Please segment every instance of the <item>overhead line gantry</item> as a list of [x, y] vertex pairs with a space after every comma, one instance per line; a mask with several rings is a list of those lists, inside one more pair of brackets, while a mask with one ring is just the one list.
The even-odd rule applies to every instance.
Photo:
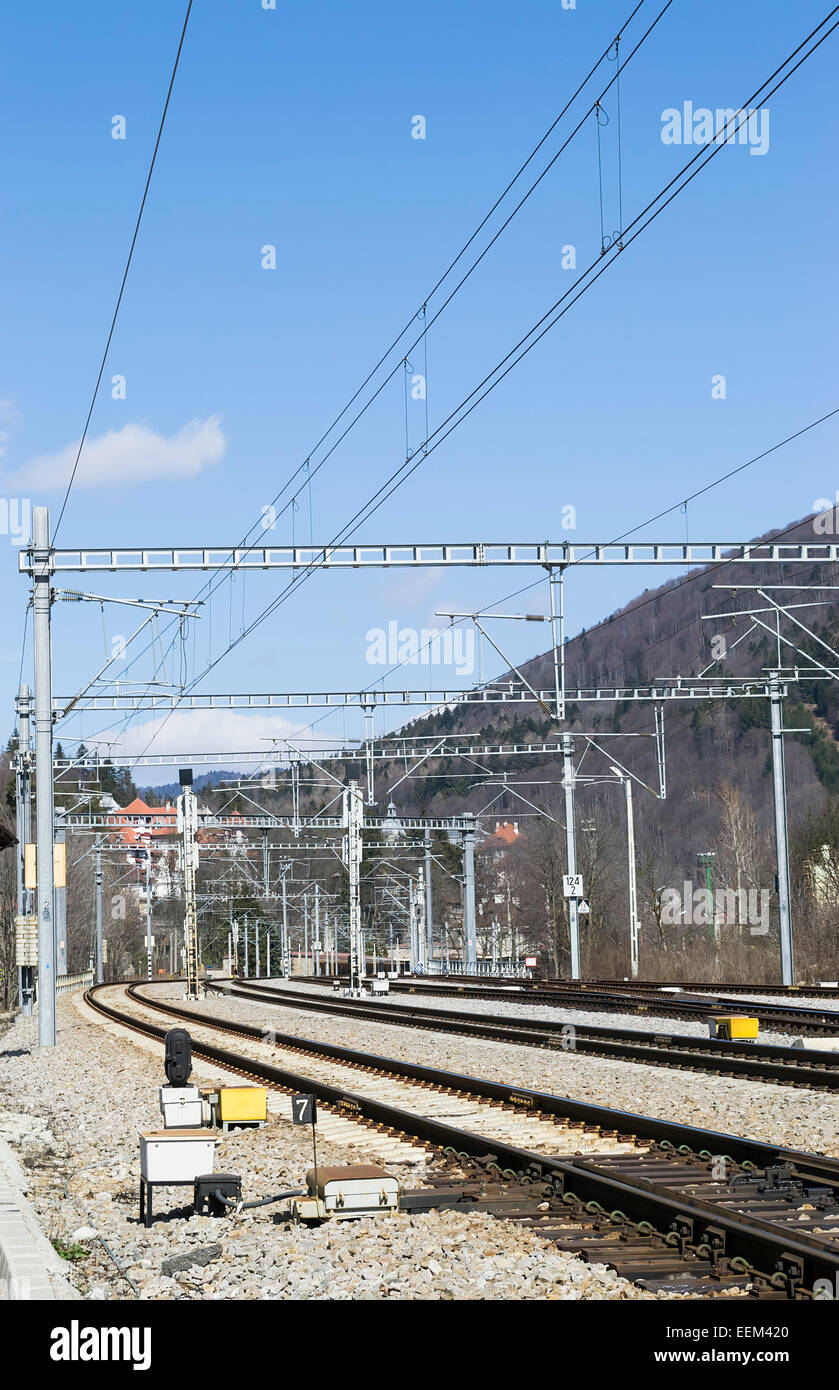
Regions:
[[[31, 543], [19, 554], [19, 568], [32, 582], [35, 671], [34, 708], [38, 874], [39, 1042], [47, 1047], [55, 1044], [55, 982], [56, 946], [53, 859], [55, 820], [53, 794], [53, 724], [71, 705], [83, 709], [344, 707], [354, 704], [368, 711], [380, 705], [526, 703], [534, 699], [532, 691], [517, 691], [512, 683], [466, 692], [347, 692], [295, 695], [199, 696], [184, 692], [166, 696], [96, 695], [53, 703], [51, 663], [51, 612], [54, 574], [69, 572], [206, 571], [469, 567], [539, 567], [545, 570], [550, 588], [555, 690], [538, 695], [538, 701], [554, 708], [558, 722], [564, 722], [568, 697], [582, 703], [586, 692], [565, 689], [564, 650], [565, 643], [564, 576], [569, 569], [580, 567], [651, 566], [655, 568], [718, 565], [829, 565], [839, 562], [838, 542], [578, 542], [489, 542], [267, 547], [53, 547], [47, 507], [34, 507]], [[778, 709], [781, 686], [777, 674], [768, 681], [693, 682], [686, 686], [670, 679], [656, 685], [587, 692], [593, 701], [753, 698], [765, 694]], [[783, 976], [791, 980], [792, 959], [789, 913], [788, 871], [785, 845], [778, 853], [787, 871], [779, 875]], [[776, 830], [786, 838], [785, 804], [780, 814], [776, 804]], [[573, 858], [573, 817], [568, 832], [569, 865]], [[776, 761], [782, 756], [782, 739], [772, 737]], [[776, 798], [783, 765], [776, 767]], [[570, 734], [563, 734], [564, 752]]]

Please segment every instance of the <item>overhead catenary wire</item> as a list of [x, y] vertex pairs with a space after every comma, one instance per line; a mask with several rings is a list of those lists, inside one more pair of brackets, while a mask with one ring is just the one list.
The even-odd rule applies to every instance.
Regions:
[[[541, 182], [570, 142], [580, 132], [594, 107], [590, 106], [578, 123], [467, 271], [429, 321], [427, 317], [427, 303], [445, 281], [580, 94], [609, 54], [614, 44], [613, 39], [603, 52], [504, 190], [426, 297], [419, 311], [414, 313], [378, 363], [321, 437], [302, 464], [296, 468], [268, 506], [272, 513], [277, 503], [303, 468], [311, 497], [311, 481], [375, 401], [403, 364], [405, 357], [400, 357], [388, 375], [315, 467], [311, 469], [311, 457], [329, 436], [418, 317], [423, 317], [423, 331], [409, 347], [409, 352], [421, 342], [426, 346], [428, 330], [445, 310]], [[667, 1], [624, 61], [624, 67], [640, 49], [675, 0]], [[211, 593], [233, 578], [235, 569], [219, 577], [211, 577], [198, 592], [197, 597], [206, 591]], [[247, 542], [261, 523], [255, 521], [231, 555], [244, 548], [247, 555], [254, 545]], [[641, 8], [645, 0], [639, 0], [622, 26], [622, 33]], [[281, 515], [288, 509], [296, 510], [296, 493], [283, 507]], [[617, 80], [617, 72], [600, 94], [601, 98]]]
[[[432, 449], [428, 449], [429, 453], [441, 443], [451, 432], [476, 406], [503, 378], [512, 367], [518, 363], [522, 358], [558, 320], [563, 314], [558, 314], [542, 331], [537, 338], [526, 346], [523, 351], [518, 352], [522, 347], [538, 328], [543, 324], [545, 320], [562, 301], [562, 298], [537, 323], [523, 339], [516, 346], [502, 361], [484, 380], [457, 409], [443, 422], [429, 439], [433, 439], [435, 435], [440, 435], [436, 442], [432, 445]], [[721, 144], [717, 144], [709, 152], [701, 151], [688, 162], [669, 184], [665, 186], [647, 206], [641, 214], [629, 225], [636, 228], [636, 224], [640, 224], [629, 240], [634, 240], [646, 226], [648, 226], [659, 214], [687, 185], [694, 178], [701, 168], [704, 168], [719, 151]], [[353, 517], [344, 529], [345, 531], [367, 519], [396, 489], [405, 479], [424, 460], [425, 454], [423, 454], [423, 458], [419, 459], [407, 473], [403, 475], [401, 468], [396, 471], [379, 490], [368, 502], [362, 510]], [[314, 563], [307, 566], [297, 573], [295, 577], [282, 593], [241, 633], [237, 641], [247, 636], [280, 604], [299, 583], [304, 581], [318, 565]], [[749, 99], [748, 104], [759, 98], [765, 87], [780, 73], [787, 67], [795, 56], [801, 52], [820, 29], [824, 27], [836, 12], [835, 8], [811, 33], [775, 71], [761, 86], [753, 96]], [[801, 65], [812, 54], [837, 26], [834, 24], [827, 32], [821, 36], [810, 51], [804, 54], [791, 70], [785, 74], [783, 78], [768, 93], [764, 94], [763, 99], [771, 95], [783, 85]], [[591, 281], [573, 298], [572, 303], [593, 283], [612, 261], [616, 257], [609, 257], [598, 273], [592, 277]], [[477, 401], [470, 405], [469, 410], [461, 415], [459, 413], [465, 404], [469, 402], [483, 386], [491, 380], [491, 383]], [[225, 651], [218, 656], [205, 671], [196, 677], [196, 681], [221, 660], [229, 652]], [[655, 206], [672, 187], [673, 189], [674, 184], [679, 184], [668, 198], [657, 209]], [[497, 375], [500, 367], [507, 363], [509, 358], [513, 356], [517, 351], [519, 354], [515, 360], [505, 367], [505, 370], [499, 375]], [[725, 479], [719, 479], [700, 490], [694, 495], [700, 495], [700, 493], [708, 490], [712, 487], [717, 485]], [[694, 163], [699, 165], [686, 179], [684, 176]], [[655, 209], [645, 222], [641, 220], [653, 209]], [[570, 305], [566, 305], [562, 312], [566, 312]], [[741, 469], [750, 465], [749, 463], [740, 466]], [[457, 417], [452, 424], [453, 417]], [[812, 428], [812, 425], [804, 428]], [[738, 471], [733, 469], [732, 473]], [[334, 545], [335, 541], [329, 543]], [[495, 376], [498, 379], [492, 380]], [[441, 436], [440, 431], [444, 431]], [[232, 645], [237, 645], [235, 641]], [[685, 178], [683, 182], [679, 181]]]
[[[596, 272], [574, 295], [572, 291], [593, 271], [598, 261], [592, 262], [567, 293], [556, 302], [446, 418], [423, 443], [421, 456], [400, 465], [380, 487], [328, 543], [323, 553], [343, 542], [352, 531], [369, 519], [467, 417], [591, 287], [625, 250], [673, 201], [711, 161], [724, 146], [721, 142], [694, 155], [633, 220], [626, 230], [635, 229], [620, 247], [609, 247]], [[769, 92], [763, 91], [839, 10], [837, 5], [742, 105], [747, 107], [774, 94], [839, 26], [839, 20], [832, 25]], [[321, 565], [313, 558], [251, 623], [237, 641], [250, 634], [287, 599], [291, 592]], [[554, 318], [550, 317], [569, 295], [573, 296]], [[681, 182], [682, 177], [694, 165], [698, 166]], [[215, 659], [213, 667], [228, 653], [224, 652]]]
[[[420, 339], [425, 339], [429, 325], [426, 321], [428, 303], [443, 285], [531, 163], [598, 70], [607, 59], [615, 40], [602, 52], [549, 127], [527, 156], [496, 200], [426, 295], [421, 306], [414, 311], [362, 383], [335, 417], [283, 488], [273, 499], [270, 505], [274, 506], [288, 486], [304, 467], [310, 468], [312, 455], [323, 445], [404, 337], [418, 317], [422, 316], [424, 323], [423, 332], [407, 351], [416, 346]], [[557, 154], [545, 169], [471, 268], [469, 274], [475, 269], [497, 238], [524, 204], [555, 161]], [[638, 0], [621, 27], [620, 34], [626, 30], [647, 0]], [[673, 2], [669, 0], [641, 40], [643, 42]], [[466, 281], [468, 274], [458, 285], [435, 316], [436, 319]], [[354, 420], [354, 425], [373, 401], [375, 395]], [[256, 522], [245, 535], [242, 545], [256, 528]], [[384, 384], [391, 379], [400, 366], [398, 362]], [[315, 471], [326, 461], [321, 460]]]
[[53, 533], [53, 543], [57, 535], [66, 509], [82, 455], [117, 322], [137, 241], [160, 145], [192, 9], [193, 0], [188, 0], [185, 16], [150, 163], [118, 294], [103, 354], [100, 363], [86, 419], [57, 521]]
[[[723, 147], [723, 143], [715, 143], [707, 153], [701, 148], [628, 225], [626, 231], [636, 228], [631, 237], [611, 245], [602, 258], [603, 262], [595, 272], [597, 260], [593, 261], [565, 294], [558, 299], [496, 366], [446, 418], [423, 444], [423, 457], [405, 471], [405, 464], [397, 469], [374, 496], [375, 505], [368, 511], [361, 509], [348, 525], [367, 520], [389, 497], [500, 383], [591, 287], [626, 248], [653, 222], [711, 161]], [[763, 91], [839, 9], [838, 5], [743, 104], [744, 108], [759, 100], [765, 101], [778, 90], [839, 26], [838, 20], [769, 92]], [[566, 299], [570, 300], [554, 317], [550, 317]], [[683, 181], [679, 182], [694, 163], [698, 165]], [[344, 538], [342, 532], [329, 545], [339, 543]], [[726, 123], [725, 131], [736, 115]], [[437, 434], [436, 442], [427, 447]], [[587, 282], [574, 292], [586, 278]]]
[[[697, 490], [684, 499], [647, 518], [629, 530], [615, 536], [609, 544], [619, 543], [680, 508], [685, 504], [721, 485], [839, 414], [839, 405], [766, 449]], [[683, 590], [686, 585], [723, 567], [728, 563], [724, 561], [712, 567], [703, 567], [684, 577], [671, 589], [642, 598], [617, 614], [607, 617], [586, 630], [586, 637], [608, 626], [619, 618], [655, 602], [661, 601]], [[545, 582], [541, 575], [538, 579], [496, 600], [485, 608], [478, 611], [479, 615], [502, 603], [506, 603]], [[780, 539], [796, 530], [801, 523], [796, 522], [776, 534], [775, 540]], [[581, 634], [568, 639], [568, 644], [580, 640]], [[573, 568], [573, 562], [565, 568]]]

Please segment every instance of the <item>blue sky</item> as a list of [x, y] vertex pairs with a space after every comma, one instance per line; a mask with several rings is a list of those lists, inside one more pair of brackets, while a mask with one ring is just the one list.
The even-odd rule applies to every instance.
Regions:
[[[135, 257], [81, 468], [58, 537], [64, 545], [234, 544], [243, 537], [394, 338], [631, 11], [631, 2], [532, 0], [512, 9], [498, 0], [429, 0], [421, 7], [316, 0], [304, 5], [196, 0]], [[769, 151], [728, 146], [356, 536], [371, 541], [610, 539], [838, 405], [835, 354], [836, 34], [771, 101]], [[51, 1], [4, 17], [0, 103], [5, 136], [0, 289], [0, 494], [60, 509], [68, 458], [84, 422], [156, 133], [184, 6], [151, 0], [69, 6]], [[432, 430], [569, 286], [561, 248], [574, 244], [580, 267], [597, 255], [600, 237], [596, 135], [591, 118], [428, 335], [428, 413]], [[627, 223], [694, 151], [661, 142], [662, 112], [669, 107], [737, 107], [828, 11], [821, 3], [742, 5], [676, 0], [621, 79], [623, 215]], [[481, 607], [519, 587], [519, 574], [320, 573], [213, 671], [205, 690], [359, 689], [385, 672], [366, 661], [369, 629], [430, 626], [436, 606]], [[835, 421], [652, 528], [653, 538], [743, 540], [804, 515], [837, 488]], [[405, 456], [404, 386], [401, 371], [315, 479], [292, 518], [297, 541], [328, 541]], [[59, 605], [55, 613], [55, 689], [72, 694], [100, 667], [112, 636], [131, 632], [129, 609], [99, 608]], [[223, 586], [201, 621], [196, 656], [220, 655], [228, 635], [279, 592], [283, 577], [267, 574]], [[568, 585], [569, 630], [576, 632], [656, 580], [651, 571], [587, 572]], [[3, 626], [0, 697], [9, 710], [17, 682], [26, 588], [13, 546], [1, 535]], [[192, 722], [182, 715], [161, 734], [160, 748], [250, 747], [283, 720]], [[188, 598], [199, 586], [194, 576], [99, 577], [90, 589], [117, 595]], [[617, 225], [614, 92], [602, 134], [607, 225]], [[547, 646], [542, 630], [510, 624], [500, 636], [515, 660]], [[108, 722], [89, 716], [58, 732], [70, 744]], [[362, 733], [354, 717], [334, 716], [317, 727], [338, 736]], [[409, 444], [423, 439], [424, 404], [409, 400]], [[637, 38], [662, 6], [647, 0], [623, 43]], [[606, 64], [574, 109], [579, 116], [615, 68]], [[538, 171], [574, 122], [572, 112], [546, 146]], [[576, 508], [576, 532], [561, 531], [561, 508]], [[267, 539], [292, 541], [289, 513]], [[712, 377], [726, 376], [726, 400], [711, 399]], [[434, 686], [456, 684], [451, 669], [431, 670]], [[261, 268], [261, 248], [276, 246], [276, 270]], [[125, 376], [126, 399], [111, 399], [112, 375]], [[427, 667], [391, 683], [427, 685]], [[126, 140], [111, 139], [113, 116], [125, 116]], [[426, 117], [426, 139], [411, 138], [414, 116]], [[129, 675], [151, 676], [148, 656]]]

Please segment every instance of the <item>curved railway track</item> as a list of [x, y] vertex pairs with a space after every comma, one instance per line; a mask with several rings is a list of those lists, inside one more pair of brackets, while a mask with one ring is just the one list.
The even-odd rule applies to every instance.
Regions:
[[[273, 1032], [271, 1046], [309, 1058], [306, 1076], [248, 1054], [232, 1052], [202, 1038], [194, 1038], [194, 1054], [278, 1089], [314, 1092], [322, 1105], [379, 1129], [431, 1146], [456, 1166], [460, 1180], [450, 1199], [433, 1189], [428, 1204], [471, 1203], [527, 1225], [561, 1246], [602, 1262], [649, 1288], [680, 1289], [707, 1297], [748, 1288], [751, 1297], [807, 1300], [817, 1295], [818, 1281], [839, 1281], [839, 1161], [553, 1096]], [[266, 1044], [265, 1030], [144, 997], [135, 985], [126, 987], [130, 999], [140, 1007], [207, 1029]], [[101, 994], [114, 986], [95, 986], [84, 995], [89, 1006], [125, 1027], [162, 1041], [166, 1028], [105, 1001]], [[556, 1152], [537, 1152], [522, 1146], [522, 1138], [552, 1124]], [[602, 1145], [611, 1141], [611, 1152], [567, 1153], [582, 1133]], [[352, 1090], [324, 1078], [324, 1061], [346, 1078], [348, 1067], [357, 1079]], [[450, 1123], [451, 1103], [442, 1106], [448, 1118], [440, 1118], [439, 1096], [456, 1103], [469, 1127]]]
[[829, 1091], [839, 1091], [839, 1055], [775, 1045], [721, 1042], [677, 1034], [642, 1032], [573, 1023], [500, 1019], [494, 1015], [402, 1005], [390, 1006], [380, 1000], [361, 1000], [319, 996], [259, 983], [211, 986], [236, 998], [398, 1026], [603, 1057], [673, 1069], [732, 1076], [764, 1082]]

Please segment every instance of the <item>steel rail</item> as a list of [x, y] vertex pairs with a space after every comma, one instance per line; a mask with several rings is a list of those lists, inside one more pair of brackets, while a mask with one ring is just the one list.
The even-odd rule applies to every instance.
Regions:
[[[738, 1213], [692, 1195], [688, 1197], [646, 1179], [602, 1172], [594, 1161], [542, 1155], [444, 1123], [206, 1043], [194, 1041], [193, 1053], [285, 1089], [314, 1093], [320, 1101], [367, 1121], [410, 1136], [461, 1157], [506, 1170], [525, 1181], [551, 1184], [554, 1194], [570, 1203], [597, 1203], [617, 1225], [646, 1223], [684, 1253], [707, 1254], [729, 1267], [733, 1261], [790, 1298], [811, 1296], [816, 1280], [839, 1280], [839, 1250], [798, 1231]], [[683, 1146], [702, 1141], [700, 1156], [713, 1154], [706, 1144], [725, 1144], [736, 1161], [754, 1162], [747, 1155], [756, 1155], [767, 1164], [792, 1160], [803, 1179], [837, 1186], [839, 1163], [754, 1141], [536, 1093], [527, 1096], [496, 1083], [359, 1053], [358, 1058], [370, 1057], [369, 1064], [469, 1093], [491, 1095], [514, 1104], [516, 1095], [530, 1104], [561, 1105], [563, 1115], [592, 1113], [633, 1124], [636, 1133], [654, 1126], [668, 1147], [667, 1133], [680, 1138]], [[128, 994], [146, 1007], [224, 1031], [264, 1037], [262, 1030], [229, 1023], [144, 998], [130, 985]], [[108, 986], [98, 985], [85, 992], [86, 1001], [105, 1016], [162, 1041], [167, 1030], [97, 999], [97, 993]], [[323, 1052], [329, 1045], [315, 1044]]]
[[234, 997], [385, 1024], [439, 1031], [519, 1045], [543, 1047], [588, 1055], [611, 1057], [638, 1063], [733, 1075], [760, 1081], [827, 1090], [839, 1090], [839, 1054], [829, 1054], [773, 1044], [724, 1042], [676, 1034], [641, 1032], [571, 1022], [508, 1020], [491, 1015], [428, 1008], [317, 996], [250, 981], [231, 985], [207, 985]]
[[580, 988], [571, 982], [552, 988], [522, 985], [466, 984], [453, 977], [450, 984], [437, 983], [420, 977], [392, 982], [391, 988], [399, 992], [418, 993], [453, 998], [459, 996], [500, 1000], [518, 999], [538, 1004], [578, 1007], [584, 1006], [642, 1015], [655, 1014], [693, 1020], [711, 1018], [714, 1014], [744, 1011], [758, 1018], [761, 1024], [779, 1031], [797, 1031], [820, 1035], [839, 1033], [839, 1012], [777, 1005], [766, 1008], [760, 1004], [735, 998], [697, 999], [660, 992], [623, 994], [618, 989]]
[[[126, 992], [136, 1002], [155, 1010], [222, 1031], [266, 1041], [266, 1030], [277, 1044], [314, 1052], [364, 1068], [385, 1071], [398, 1076], [521, 1107], [529, 1106], [545, 1114], [574, 1119], [586, 1126], [613, 1131], [677, 1148], [687, 1146], [697, 1152], [723, 1155], [739, 1163], [758, 1167], [780, 1161], [797, 1165], [805, 1164], [808, 1179], [839, 1185], [839, 1160], [719, 1132], [672, 1122], [546, 1093], [413, 1063], [247, 1024], [152, 1000], [138, 992], [152, 983], [147, 981], [129, 985]], [[94, 986], [91, 992], [107, 986]]]

